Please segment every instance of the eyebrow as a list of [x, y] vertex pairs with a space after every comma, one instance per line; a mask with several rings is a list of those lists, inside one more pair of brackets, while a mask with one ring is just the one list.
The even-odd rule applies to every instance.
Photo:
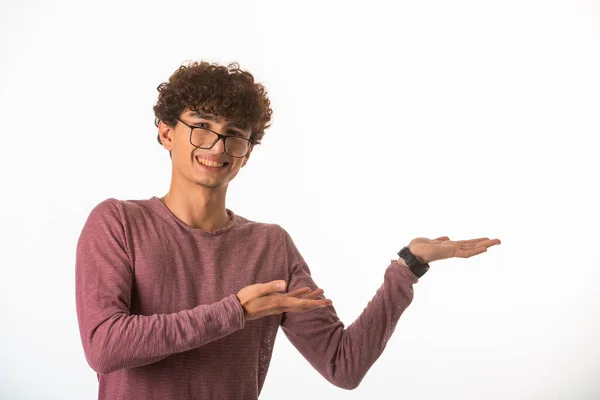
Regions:
[[[201, 113], [196, 112], [192, 112], [188, 115], [193, 118], [198, 118], [205, 119], [207, 120], [216, 122], [219, 118], [211, 114]], [[229, 126], [230, 127], [235, 128], [242, 131], [244, 130], [242, 127], [234, 123], [228, 124]], [[241, 136], [245, 137], [245, 136], [242, 132], [238, 132]]]

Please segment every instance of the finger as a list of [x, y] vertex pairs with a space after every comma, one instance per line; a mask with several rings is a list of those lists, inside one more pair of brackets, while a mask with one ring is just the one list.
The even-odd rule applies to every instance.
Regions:
[[489, 240], [489, 238], [485, 237], [481, 238], [466, 240], [462, 240], [456, 241], [456, 243], [461, 244], [471, 244]]
[[480, 247], [483, 246], [487, 248], [493, 246], [493, 245], [497, 245], [501, 243], [499, 239], [495, 239], [489, 240], [489, 239], [485, 241], [481, 241], [476, 243], [476, 247]]
[[448, 236], [441, 236], [443, 237], [439, 237], [433, 240], [445, 241], [450, 240]]
[[483, 247], [487, 248], [501, 243], [497, 238], [492, 240], [483, 238], [485, 239], [477, 239], [465, 241], [461, 241], [455, 242], [460, 249], [467, 250], [475, 248]]
[[[261, 284], [257, 284], [253, 285], [253, 290], [255, 291], [256, 297], [259, 297], [273, 293], [277, 293], [285, 290], [287, 283], [281, 280], [276, 280], [267, 283]], [[280, 283], [283, 283], [283, 287], [279, 286]]]
[[484, 252], [487, 252], [487, 248], [483, 247], [479, 247], [481, 248], [468, 249], [470, 250], [457, 249], [456, 254], [455, 252], [455, 257], [464, 258], [469, 258], [475, 255], [480, 254]]
[[314, 299], [324, 297], [323, 294], [324, 293], [323, 289], [317, 289], [301, 297], [304, 299]]
[[310, 287], [304, 287], [295, 290], [291, 292], [284, 294], [284, 296], [292, 297], [309, 298], [316, 298], [323, 294], [325, 290], [321, 289], [316, 289], [313, 291], [311, 291]]
[[322, 299], [317, 300], [309, 299], [302, 299], [291, 297], [287, 297], [282, 299], [280, 306], [285, 311], [293, 311], [293, 312], [309, 310], [315, 308], [327, 306], [331, 305], [332, 301], [328, 299]]
[[305, 298], [294, 298], [299, 301], [289, 304], [290, 307], [302, 309], [309, 309], [324, 306], [331, 305], [332, 301], [329, 299], [314, 299], [303, 297]]
[[308, 287], [302, 287], [304, 288], [300, 288], [288, 293], [284, 294], [284, 296], [293, 297], [295, 297], [309, 293], [310, 293], [311, 289]]

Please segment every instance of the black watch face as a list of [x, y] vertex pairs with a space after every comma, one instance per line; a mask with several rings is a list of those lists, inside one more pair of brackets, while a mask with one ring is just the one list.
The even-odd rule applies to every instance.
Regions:
[[416, 273], [417, 276], [420, 277], [426, 273], [428, 271], [429, 267], [428, 265], [418, 264], [420, 265], [416, 268], [415, 268], [417, 272]]
[[409, 252], [404, 252], [403, 255], [403, 257], [406, 262], [411, 264], [415, 264], [416, 258]]

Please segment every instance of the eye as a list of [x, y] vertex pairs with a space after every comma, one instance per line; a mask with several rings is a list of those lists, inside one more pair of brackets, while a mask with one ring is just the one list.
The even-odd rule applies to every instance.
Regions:
[[194, 126], [201, 127], [205, 128], [209, 126], [207, 124], [202, 122], [197, 122], [199, 123], [195, 123]]

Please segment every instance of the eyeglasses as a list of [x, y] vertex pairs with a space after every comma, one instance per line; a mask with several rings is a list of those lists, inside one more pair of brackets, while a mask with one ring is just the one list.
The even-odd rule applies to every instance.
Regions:
[[247, 154], [252, 141], [240, 136], [228, 136], [220, 134], [207, 128], [191, 125], [178, 118], [175, 118], [190, 128], [190, 143], [197, 148], [206, 149], [210, 149], [217, 143], [219, 139], [223, 139], [224, 143], [225, 152], [232, 157], [241, 158]]

